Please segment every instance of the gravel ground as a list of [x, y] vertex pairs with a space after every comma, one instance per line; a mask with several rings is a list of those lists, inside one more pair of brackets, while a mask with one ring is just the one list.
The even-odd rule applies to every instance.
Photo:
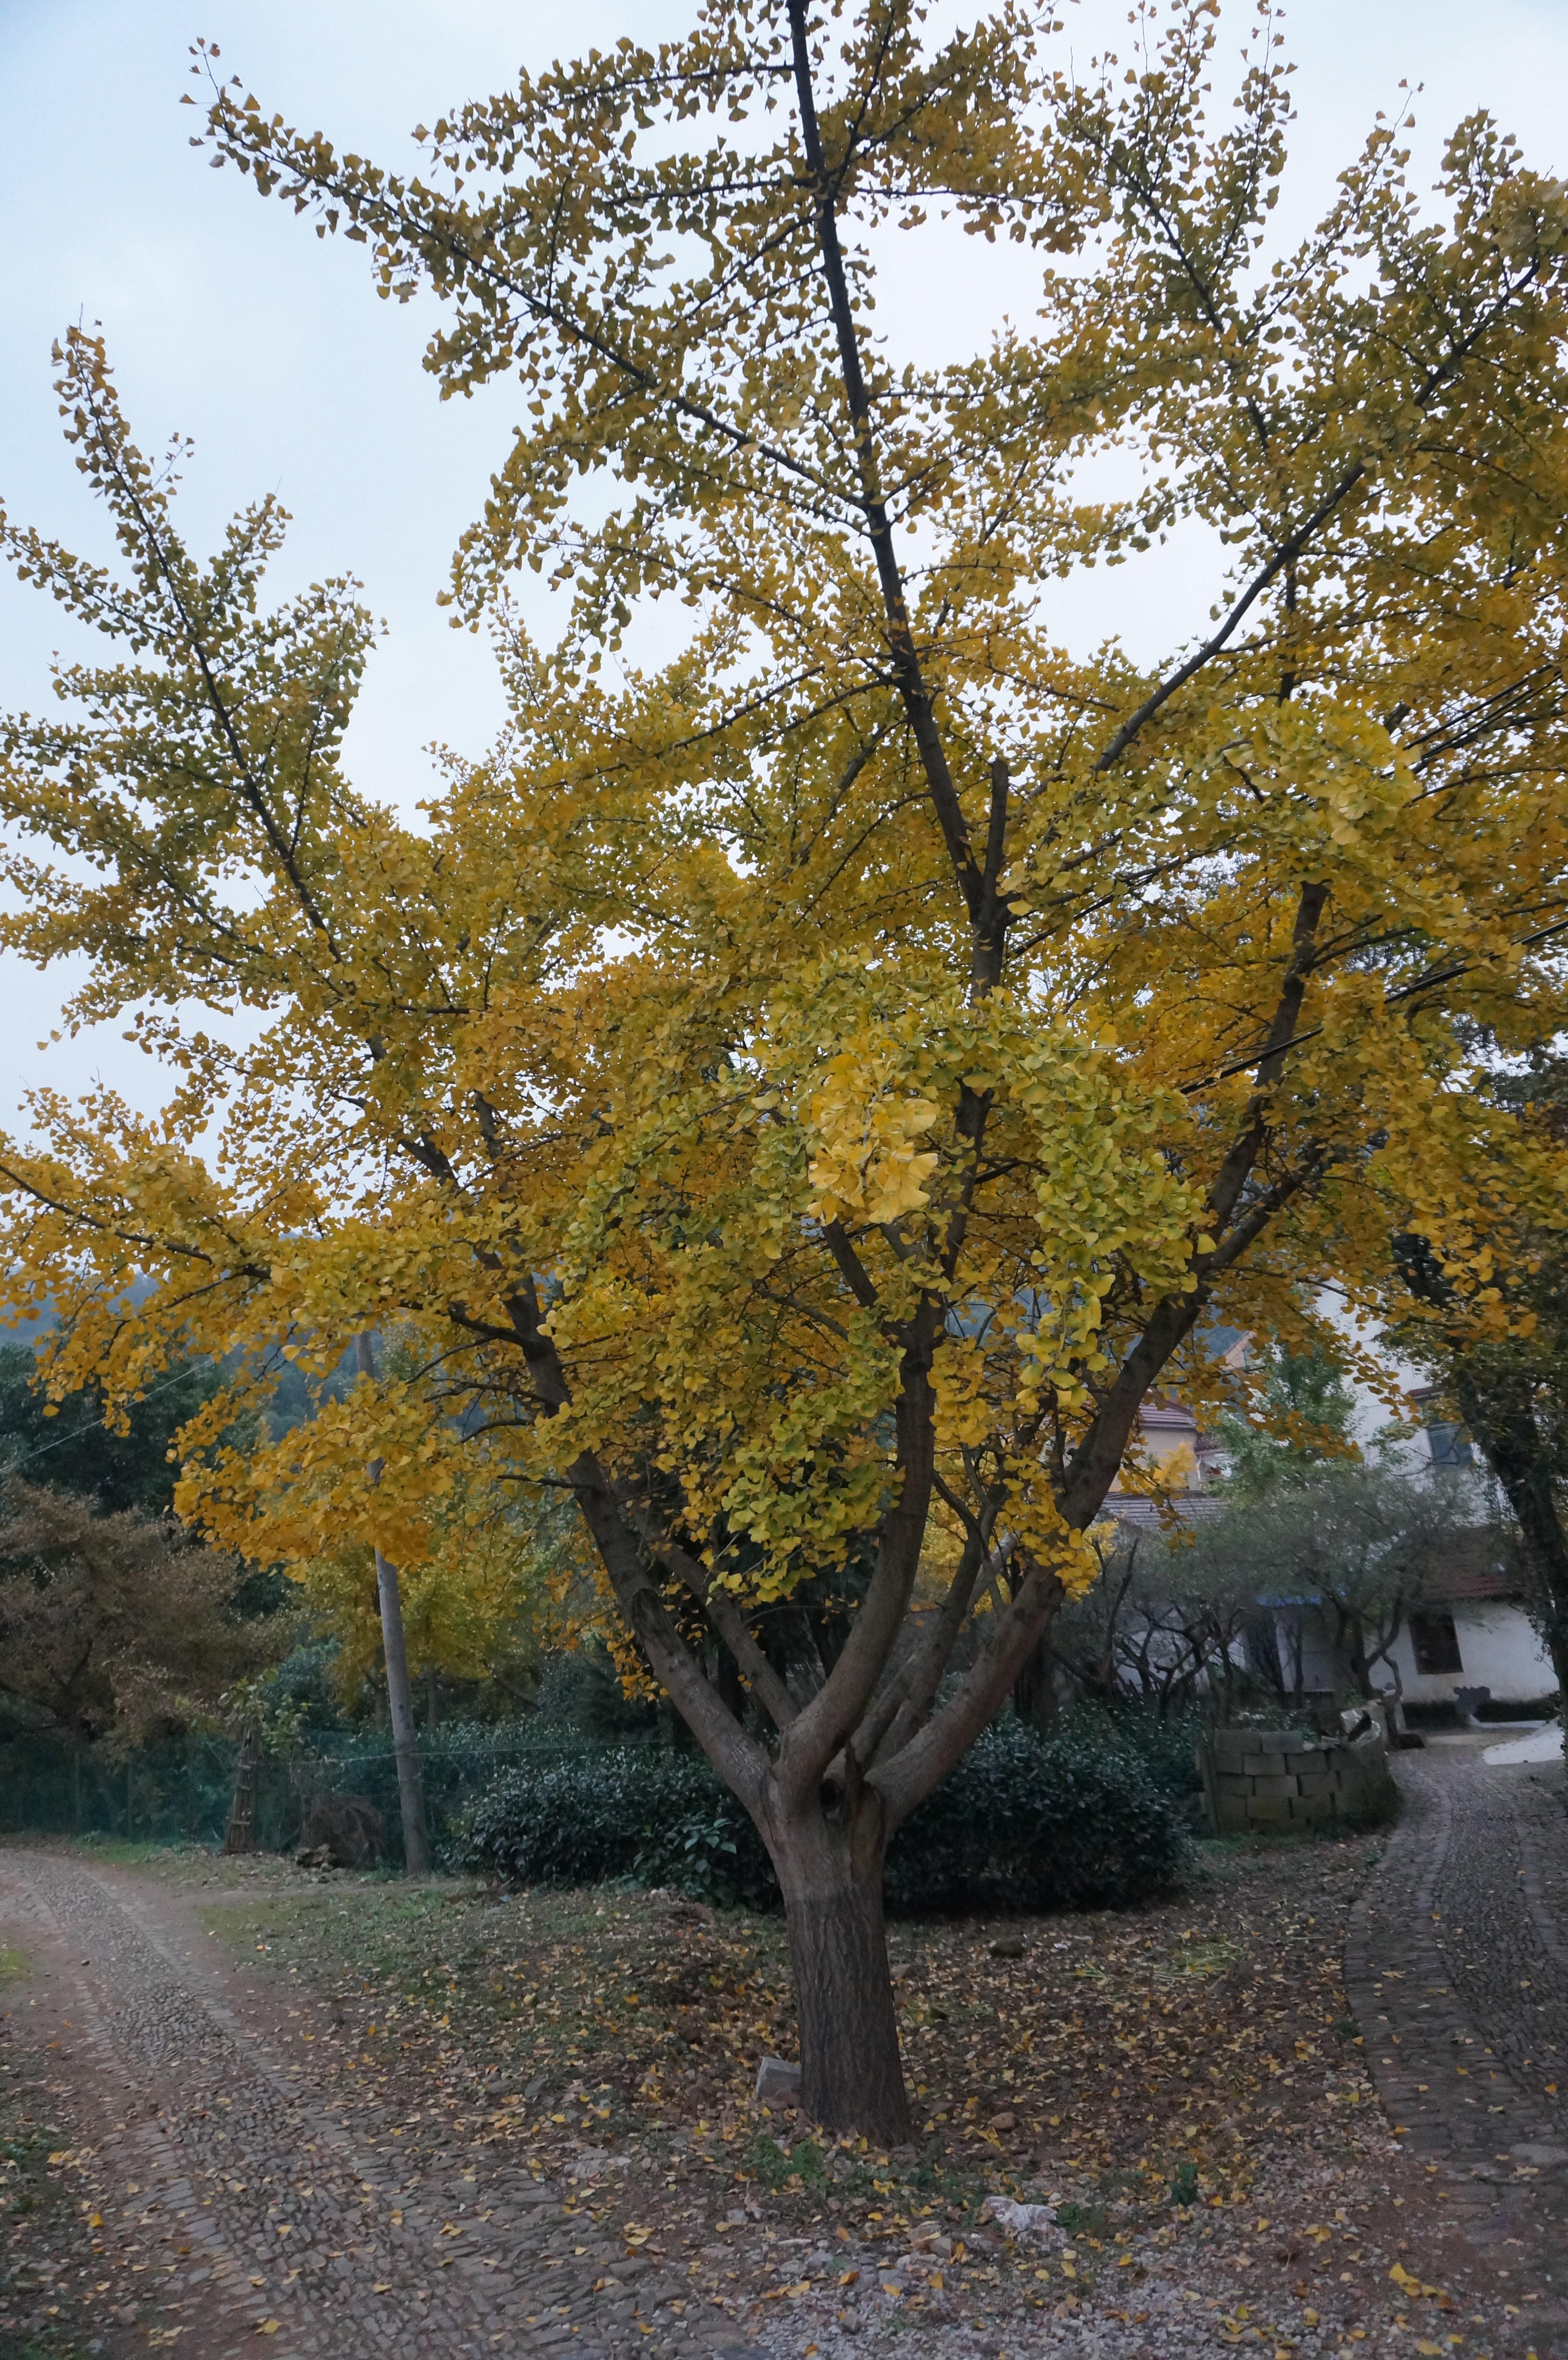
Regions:
[[[394, 2139], [379, 2110], [319, 2089], [303, 2051], [333, 2028], [299, 2006], [290, 2024], [213, 1972], [196, 1949], [195, 1928], [137, 1905], [159, 1899], [58, 1855], [0, 1852], [0, 1918], [19, 1948], [54, 1968], [47, 2009], [69, 2005], [32, 2080], [85, 2128], [91, 2143], [51, 2158], [73, 2200], [76, 2236], [61, 2252], [34, 2255], [10, 2332], [48, 2332], [50, 2293], [96, 2327], [87, 2350], [137, 2351], [179, 2344], [188, 2355], [367, 2355], [576, 2353], [598, 2360], [633, 2349], [659, 2356], [712, 2350], [722, 2338], [668, 2305], [655, 2333], [638, 2317], [685, 2291], [532, 2176], [479, 2176], [441, 2140]], [[98, 2311], [83, 2300], [88, 2285], [114, 2299]]]
[[[752, 2354], [776, 2360], [913, 2354], [952, 2360], [1078, 2354], [1136, 2360], [1247, 2345], [1276, 2355], [1568, 2360], [1554, 2042], [1563, 2040], [1568, 1833], [1558, 1768], [1484, 1769], [1473, 1747], [1402, 1757], [1408, 1812], [1378, 1866], [1379, 1841], [1211, 1849], [1196, 1884], [1159, 1911], [894, 1931], [907, 2060], [923, 2110], [920, 2143], [887, 2157], [822, 2139], [749, 2099], [757, 2054], [790, 2045], [778, 1928], [653, 1896], [486, 1897], [471, 1890], [313, 1879], [275, 1862], [233, 1868], [197, 1857], [127, 1871], [66, 1847], [0, 1847], [0, 1940], [24, 1954], [30, 1980], [10, 1984], [0, 2124], [18, 2125], [38, 2212], [10, 2224], [18, 2267], [0, 2302], [0, 2353], [332, 2354]], [[988, 2191], [1048, 2208], [1037, 2234], [1011, 2237], [981, 2214]]]

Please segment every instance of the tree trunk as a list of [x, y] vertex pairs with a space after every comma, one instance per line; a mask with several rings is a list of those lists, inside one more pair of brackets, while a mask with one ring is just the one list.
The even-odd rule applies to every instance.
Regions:
[[406, 1874], [420, 1876], [430, 1874], [430, 1858], [410, 1681], [408, 1668], [397, 1570], [377, 1548], [375, 1558], [389, 1704], [397, 1775]]
[[[408, 1673], [397, 1569], [376, 1547], [374, 1554], [389, 1709], [397, 1765], [407, 1874], [422, 1876], [430, 1874], [430, 1857], [410, 1680]], [[376, 1377], [373, 1338], [367, 1332], [356, 1338], [355, 1352], [357, 1371], [375, 1382]], [[371, 1483], [379, 1482], [382, 1462], [376, 1459], [369, 1467]]]
[[254, 1725], [247, 1724], [242, 1731], [236, 1758], [234, 1792], [223, 1847], [224, 1854], [245, 1854], [255, 1850], [254, 1819], [256, 1779], [260, 1751], [258, 1733]]
[[720, 1639], [716, 1644], [716, 1659], [712, 1681], [722, 1701], [738, 1724], [744, 1723], [746, 1697], [738, 1664], [728, 1646]]
[[882, 1885], [885, 1842], [880, 1799], [864, 1790], [852, 1824], [826, 1816], [814, 1797], [805, 1811], [768, 1833], [783, 1894], [796, 1994], [802, 2080], [801, 2106], [808, 2119], [833, 2131], [853, 2131], [891, 2146], [909, 2139], [913, 2127], [903, 2076], [886, 1944]]
[[1365, 1630], [1360, 1616], [1349, 1616], [1345, 1622], [1344, 1665], [1356, 1695], [1364, 1702], [1374, 1700], [1377, 1694], [1371, 1677]]
[[[1047, 1624], [1019, 1667], [1012, 1687], [1012, 1702], [1018, 1721], [1038, 1732], [1051, 1727], [1059, 1718], [1054, 1658], [1050, 1644], [1051, 1623]], [[1016, 1601], [1022, 1584], [1022, 1575], [1017, 1566], [1009, 1562], [1007, 1576], [1009, 1595]], [[1115, 1650], [1116, 1614], [1113, 1610], [1108, 1650]]]
[[1053, 1658], [1047, 1636], [1042, 1636], [1024, 1661], [1013, 1686], [1013, 1701], [1019, 1721], [1038, 1731], [1053, 1727], [1059, 1717]]
[[1500, 1402], [1487, 1394], [1480, 1383], [1461, 1374], [1455, 1384], [1456, 1398], [1469, 1431], [1502, 1488], [1518, 1522], [1524, 1555], [1536, 1589], [1536, 1604], [1558, 1682], [1559, 1715], [1568, 1721], [1568, 1540], [1558, 1508], [1551, 1455], [1542, 1442], [1534, 1413], [1527, 1401]]

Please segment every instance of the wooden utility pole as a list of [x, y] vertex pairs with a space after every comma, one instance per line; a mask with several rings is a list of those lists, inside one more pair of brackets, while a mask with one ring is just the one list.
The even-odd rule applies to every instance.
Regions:
[[[376, 1548], [375, 1563], [389, 1708], [397, 1772], [406, 1873], [421, 1877], [430, 1872], [430, 1853], [397, 1568]], [[356, 1338], [356, 1365], [359, 1374], [376, 1381], [373, 1337], [366, 1331]], [[370, 1462], [371, 1482], [379, 1481], [382, 1461]]]

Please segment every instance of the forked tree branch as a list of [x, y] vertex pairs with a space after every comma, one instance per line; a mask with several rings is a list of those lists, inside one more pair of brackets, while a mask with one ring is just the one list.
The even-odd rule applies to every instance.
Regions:
[[718, 1637], [730, 1651], [745, 1680], [780, 1732], [797, 1717], [798, 1708], [786, 1685], [774, 1669], [749, 1630], [744, 1615], [734, 1598], [718, 1584], [712, 1571], [659, 1527], [649, 1513], [622, 1493], [626, 1513], [650, 1553], [678, 1577], [697, 1600]]
[[855, 1751], [866, 1765], [895, 1756], [922, 1722], [945, 1675], [976, 1592], [1000, 1577], [1017, 1545], [1009, 1533], [988, 1556], [979, 1535], [967, 1542], [942, 1604], [914, 1652], [855, 1733]]
[[874, 427], [837, 222], [835, 199], [851, 158], [847, 155], [831, 175], [825, 160], [816, 108], [805, 0], [789, 0], [796, 91], [803, 148], [811, 176], [818, 239], [849, 414], [863, 510], [878, 577], [893, 668], [950, 860], [972, 923], [979, 919], [985, 901], [984, 874], [975, 859], [968, 831], [915, 646], [906, 593], [877, 463]]
[[934, 1468], [934, 1406], [930, 1367], [940, 1320], [940, 1306], [927, 1300], [908, 1325], [894, 1414], [898, 1494], [882, 1519], [873, 1577], [827, 1682], [802, 1709], [781, 1740], [774, 1775], [781, 1794], [799, 1802], [819, 1785], [829, 1765], [853, 1733], [871, 1700], [904, 1621], [914, 1587], [928, 1518]]
[[868, 1773], [868, 1780], [881, 1794], [890, 1828], [896, 1828], [942, 1780], [989, 1723], [1011, 1690], [1025, 1662], [1066, 1593], [1058, 1576], [1038, 1564], [1031, 1564], [1011, 1604], [988, 1619], [990, 1623], [977, 1658], [954, 1695], [895, 1753], [885, 1754]]

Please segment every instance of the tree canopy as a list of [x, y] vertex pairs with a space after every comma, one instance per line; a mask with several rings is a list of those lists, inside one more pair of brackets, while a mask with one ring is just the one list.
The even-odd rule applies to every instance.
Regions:
[[[119, 643], [114, 663], [63, 667], [55, 714], [6, 725], [0, 805], [20, 837], [3, 939], [29, 958], [86, 957], [75, 1022], [120, 1015], [177, 1076], [166, 1112], [146, 1121], [112, 1096], [35, 1104], [36, 1141], [4, 1147], [5, 1250], [17, 1299], [60, 1306], [49, 1382], [125, 1397], [191, 1346], [330, 1368], [356, 1332], [397, 1326], [401, 1367], [245, 1460], [216, 1445], [230, 1399], [190, 1425], [183, 1510], [247, 1553], [303, 1560], [354, 1537], [406, 1566], [430, 1555], [453, 1491], [573, 1497], [594, 1548], [606, 1606], [768, 1837], [790, 1909], [810, 2108], [886, 2133], [907, 2121], [890, 2005], [844, 2005], [882, 1972], [876, 1885], [886, 1840], [996, 1711], [1060, 1599], [1092, 1577], [1092, 1528], [1154, 1380], [1211, 1415], [1246, 1384], [1203, 1350], [1216, 1322], [1306, 1349], [1322, 1284], [1376, 1317], [1405, 1299], [1392, 1238], [1419, 1234], [1478, 1303], [1514, 1209], [1559, 1224], [1561, 1155], [1479, 1083], [1475, 1031], [1512, 1053], [1561, 1022], [1565, 192], [1480, 115], [1456, 129], [1430, 211], [1406, 187], [1398, 128], [1379, 123], [1309, 235], [1269, 245], [1290, 112], [1270, 16], [1260, 15], [1232, 106], [1209, 95], [1218, 25], [1207, 4], [1137, 19], [1133, 68], [1072, 72], [1043, 11], [1005, 4], [943, 39], [908, 0], [724, 2], [656, 51], [627, 38], [435, 124], [411, 178], [336, 151], [215, 78], [205, 137], [263, 190], [364, 246], [383, 292], [444, 303], [428, 362], [447, 394], [514, 379], [525, 421], [454, 563], [455, 616], [494, 630], [514, 718], [488, 757], [454, 759], [415, 820], [347, 781], [341, 743], [373, 631], [352, 583], [328, 581], [267, 614], [259, 587], [285, 520], [263, 500], [202, 565], [177, 537], [173, 476], [139, 455], [93, 337], [64, 345], [66, 430], [121, 539], [123, 580], [12, 526], [19, 569]], [[941, 366], [906, 360], [873, 329], [887, 239], [933, 235], [941, 216], [1029, 260], [1039, 316]], [[1138, 554], [1176, 530], [1200, 550], [1187, 632], [1161, 666], [1054, 643], [1045, 588]], [[753, 1629], [771, 1602], [854, 1575], [845, 1641], [779, 1672]], [[663, 597], [690, 609], [690, 638], [670, 662], [638, 669], [628, 632]], [[561, 586], [560, 638], [536, 645], [506, 598], [519, 564]], [[1085, 465], [1110, 450], [1139, 463], [1127, 498], [1087, 497]], [[710, 1673], [722, 1645], [751, 1704], [738, 1716]]]
[[147, 1393], [123, 1405], [123, 1418], [106, 1415], [103, 1397], [95, 1382], [50, 1404], [36, 1382], [40, 1371], [34, 1347], [15, 1341], [0, 1345], [0, 1467], [20, 1473], [27, 1480], [78, 1494], [103, 1514], [135, 1508], [155, 1515], [170, 1510], [180, 1469], [173, 1445], [186, 1423], [219, 1387], [222, 1375], [210, 1363], [176, 1362]]
[[82, 1497], [12, 1480], [0, 1496], [0, 1733], [59, 1731], [79, 1743], [104, 1737], [127, 1746], [216, 1710], [226, 1685], [265, 1666], [278, 1646], [278, 1628], [266, 1617], [245, 1612], [245, 1567], [230, 1554], [196, 1544], [169, 1520], [132, 1508], [97, 1515]]

